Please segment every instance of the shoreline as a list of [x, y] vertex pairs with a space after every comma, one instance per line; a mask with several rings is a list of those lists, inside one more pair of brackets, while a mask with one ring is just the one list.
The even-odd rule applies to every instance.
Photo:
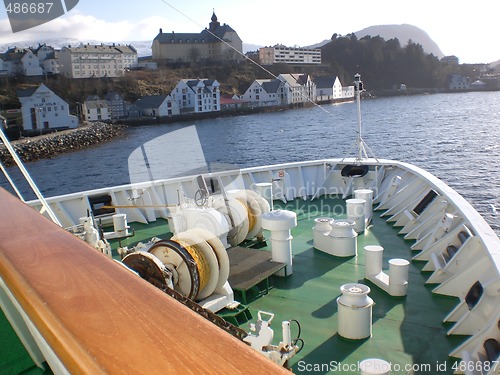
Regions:
[[[101, 122], [95, 122], [88, 125], [84, 125], [74, 129], [70, 129], [58, 132], [55, 132], [33, 137], [28, 137], [13, 141], [11, 141], [12, 146], [20, 158], [24, 162], [31, 162], [43, 159], [52, 158], [59, 155], [85, 148], [114, 139], [123, 135], [126, 126], [118, 124], [109, 124]], [[14, 165], [14, 161], [4, 144], [0, 144], [0, 162], [5, 166], [9, 166]]]

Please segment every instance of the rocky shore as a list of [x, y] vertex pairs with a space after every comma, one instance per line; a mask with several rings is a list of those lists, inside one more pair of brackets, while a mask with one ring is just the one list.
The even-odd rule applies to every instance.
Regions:
[[[119, 137], [124, 133], [125, 125], [116, 125], [99, 122], [89, 124], [77, 128], [43, 135], [34, 137], [25, 138], [10, 142], [21, 159], [25, 162], [35, 161], [41, 159], [53, 157], [57, 155], [81, 149]], [[4, 166], [13, 165], [13, 159], [4, 145], [0, 143], [0, 161]]]

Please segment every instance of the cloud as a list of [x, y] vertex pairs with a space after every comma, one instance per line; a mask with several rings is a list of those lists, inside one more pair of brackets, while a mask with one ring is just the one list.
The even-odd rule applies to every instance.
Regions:
[[160, 27], [168, 25], [174, 30], [176, 26], [164, 17], [156, 16], [145, 18], [136, 22], [125, 21], [111, 22], [100, 19], [90, 15], [86, 15], [79, 13], [73, 14], [62, 17], [31, 29], [16, 33], [12, 33], [8, 20], [4, 19], [0, 20], [0, 43], [13, 43], [17, 41], [37, 41], [45, 39], [60, 38], [74, 38], [80, 40], [96, 40], [106, 42], [133, 41], [152, 40], [158, 33]]

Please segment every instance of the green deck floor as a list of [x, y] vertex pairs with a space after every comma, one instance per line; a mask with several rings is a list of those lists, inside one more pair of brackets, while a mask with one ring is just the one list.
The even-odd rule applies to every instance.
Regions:
[[[293, 231], [293, 274], [286, 279], [273, 277], [274, 288], [266, 296], [248, 304], [254, 317], [258, 310], [270, 311], [276, 315], [274, 319], [275, 341], [281, 338], [281, 320], [297, 319], [302, 327], [302, 338], [305, 343], [304, 349], [292, 360], [293, 373], [359, 373], [351, 370], [356, 368], [358, 362], [368, 358], [380, 358], [392, 363], [393, 374], [432, 373], [452, 373], [451, 366], [454, 362], [447, 354], [465, 338], [446, 337], [447, 328], [441, 323], [445, 315], [458, 303], [457, 299], [431, 294], [431, 286], [424, 286], [426, 276], [420, 270], [423, 264], [415, 263], [410, 264], [408, 293], [406, 297], [392, 297], [364, 278], [364, 245], [380, 245], [384, 247], [384, 270], [388, 269], [388, 260], [392, 258], [411, 259], [412, 253], [410, 247], [413, 242], [404, 240], [391, 225], [374, 213], [374, 220], [365, 234], [358, 237], [358, 253], [356, 257], [338, 258], [314, 249], [312, 243], [314, 219], [323, 216], [341, 219], [346, 217], [330, 213], [346, 211], [332, 208], [344, 206], [340, 199], [324, 199], [319, 202], [296, 201], [298, 225]], [[336, 300], [341, 294], [339, 289], [341, 285], [354, 282], [363, 283], [371, 288], [370, 297], [374, 300], [372, 338], [358, 341], [348, 341], [338, 336], [337, 307]]]
[[[364, 278], [364, 245], [380, 245], [384, 247], [384, 270], [388, 269], [388, 260], [392, 258], [411, 259], [410, 241], [405, 241], [390, 224], [378, 217], [379, 213], [375, 212], [373, 222], [365, 234], [358, 237], [358, 253], [356, 257], [338, 258], [314, 249], [312, 243], [312, 229], [316, 217], [346, 218], [339, 213], [344, 212], [344, 202], [339, 199], [329, 198], [310, 201], [296, 200], [285, 205], [277, 201], [275, 208], [292, 209], [297, 212], [298, 226], [292, 230], [293, 240], [293, 274], [285, 278], [273, 277], [271, 281], [272, 287], [268, 294], [250, 301], [248, 306], [255, 320], [259, 310], [275, 313], [272, 327], [275, 332], [273, 344], [277, 344], [281, 338], [281, 320], [297, 319], [302, 327], [301, 337], [305, 343], [303, 350], [291, 360], [292, 371], [297, 374], [323, 374], [330, 373], [359, 374], [355, 370], [358, 363], [367, 358], [380, 358], [392, 363], [392, 374], [438, 374], [453, 373], [451, 368], [454, 361], [447, 354], [466, 338], [446, 335], [448, 327], [442, 323], [442, 318], [458, 303], [457, 299], [431, 294], [432, 287], [424, 285], [427, 275], [420, 273], [424, 263], [410, 263], [408, 296], [404, 297], [391, 297]], [[371, 288], [370, 297], [374, 300], [372, 338], [351, 342], [340, 338], [337, 332], [337, 299], [341, 294], [339, 289], [341, 285], [353, 282], [364, 283]], [[37, 370], [1, 314], [0, 323], [3, 344], [5, 335], [9, 334], [10, 350], [0, 350], [0, 374], [15, 374]], [[131, 246], [141, 241], [146, 242], [153, 236], [168, 239], [171, 235], [166, 221], [161, 219], [148, 225], [133, 223], [136, 236], [122, 240], [122, 244]], [[298, 328], [292, 323], [292, 337], [296, 334]], [[270, 251], [270, 243], [259, 251]], [[250, 330], [247, 322], [242, 328]]]

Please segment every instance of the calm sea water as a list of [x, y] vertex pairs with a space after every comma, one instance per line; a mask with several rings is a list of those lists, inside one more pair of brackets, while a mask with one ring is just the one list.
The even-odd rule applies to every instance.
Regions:
[[[154, 178], [168, 177], [182, 165], [181, 161], [195, 159], [194, 165], [208, 164], [210, 170], [220, 169], [221, 164], [234, 168], [335, 157], [355, 156], [356, 103], [341, 104], [238, 117], [204, 120], [188, 123], [134, 127], [129, 128], [123, 138], [87, 149], [26, 165], [43, 194], [50, 196], [113, 185], [125, 184], [131, 182], [128, 159], [133, 150], [158, 137], [163, 136], [156, 146], [163, 159], [154, 169]], [[500, 92], [477, 92], [369, 99], [362, 102], [363, 137], [375, 156], [409, 162], [428, 170], [459, 192], [481, 213], [496, 232], [500, 234]], [[15, 168], [8, 168], [9, 172], [17, 183], [26, 199], [35, 198]], [[186, 142], [172, 136], [178, 130], [189, 128], [192, 133], [196, 129], [199, 139]], [[0, 174], [0, 186], [8, 187], [6, 179]]]

